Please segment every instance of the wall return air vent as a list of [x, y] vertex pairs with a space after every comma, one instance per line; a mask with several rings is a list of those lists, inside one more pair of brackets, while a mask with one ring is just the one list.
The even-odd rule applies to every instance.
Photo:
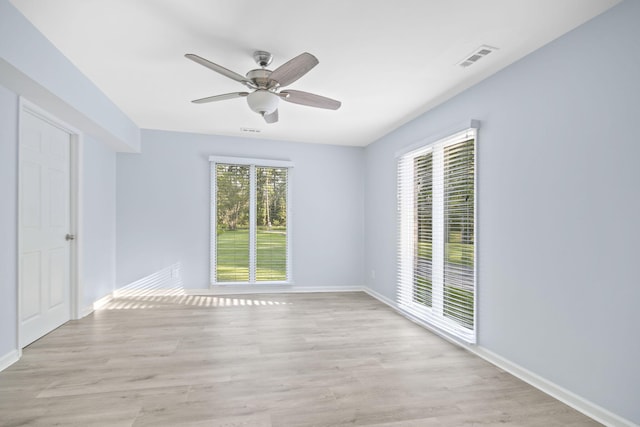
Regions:
[[465, 68], [470, 66], [474, 64], [481, 59], [493, 52], [499, 49], [497, 48], [486, 45], [482, 45], [475, 50], [469, 55], [465, 59], [458, 63], [459, 66]]

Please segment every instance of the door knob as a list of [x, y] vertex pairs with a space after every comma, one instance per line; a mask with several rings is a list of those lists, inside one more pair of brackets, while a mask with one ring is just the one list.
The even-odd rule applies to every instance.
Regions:
[[65, 239], [68, 241], [75, 240], [75, 235], [71, 234], [66, 234]]

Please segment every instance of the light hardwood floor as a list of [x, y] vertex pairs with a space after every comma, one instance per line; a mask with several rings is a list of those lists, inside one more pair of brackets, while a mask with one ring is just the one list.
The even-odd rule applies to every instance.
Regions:
[[5, 426], [257, 426], [494, 426], [590, 426], [599, 424], [475, 356], [447, 342], [402, 317], [363, 292], [332, 294], [287, 294], [222, 297], [188, 295], [121, 297], [80, 321], [69, 322], [26, 348], [21, 360], [0, 374], [0, 425]]

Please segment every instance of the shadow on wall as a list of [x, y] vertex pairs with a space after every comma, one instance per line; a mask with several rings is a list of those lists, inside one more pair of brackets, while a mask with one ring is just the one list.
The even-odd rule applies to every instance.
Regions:
[[178, 262], [120, 288], [113, 293], [113, 299], [99, 309], [104, 310], [144, 309], [177, 306], [187, 306], [203, 308], [224, 307], [244, 307], [248, 306], [263, 307], [269, 307], [290, 305], [292, 302], [280, 301], [279, 297], [265, 296], [253, 296], [249, 297], [200, 295], [190, 295], [185, 292], [181, 276], [182, 263]]
[[179, 295], [184, 294], [183, 283], [181, 277], [182, 264], [178, 262], [120, 288], [113, 292], [113, 297], [116, 298], [141, 296], [156, 295]]

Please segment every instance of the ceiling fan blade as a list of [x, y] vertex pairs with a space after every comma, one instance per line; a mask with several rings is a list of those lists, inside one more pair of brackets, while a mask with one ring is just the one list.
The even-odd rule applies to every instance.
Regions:
[[318, 95], [306, 92], [294, 90], [287, 90], [279, 93], [281, 95], [282, 99], [288, 102], [319, 108], [337, 110], [341, 105], [342, 102]]
[[243, 76], [224, 67], [207, 60], [197, 55], [193, 54], [185, 54], [185, 57], [216, 72], [222, 75], [232, 79], [253, 88], [254, 87], [253, 83]]
[[264, 118], [267, 124], [268, 122], [269, 124], [278, 122], [278, 110], [276, 109], [275, 111], [269, 114], [267, 114], [263, 115]]
[[249, 92], [237, 92], [235, 93], [230, 93], [207, 97], [190, 101], [193, 103], [199, 104], [212, 102], [219, 101], [236, 98], [240, 97], [244, 97], [248, 96]]
[[269, 78], [278, 82], [280, 86], [286, 86], [296, 81], [319, 63], [316, 57], [306, 52], [305, 52], [290, 60], [276, 69], [270, 74]]

